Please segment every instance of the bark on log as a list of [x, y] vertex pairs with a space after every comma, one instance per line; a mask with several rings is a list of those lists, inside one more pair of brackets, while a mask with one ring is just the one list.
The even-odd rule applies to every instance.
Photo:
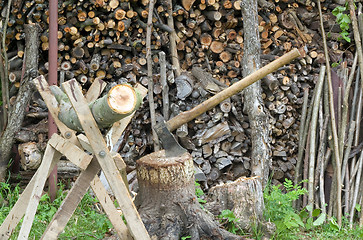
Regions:
[[[104, 128], [108, 127], [114, 123], [131, 114], [137, 109], [138, 109], [142, 102], [142, 98], [139, 92], [127, 84], [121, 84], [113, 87], [107, 94], [93, 102], [89, 104], [92, 113], [97, 123], [100, 128]], [[73, 108], [64, 92], [60, 88], [56, 86], [50, 86], [51, 91], [52, 91], [60, 105], [60, 111], [58, 117], [65, 125], [74, 130], [78, 131], [82, 131], [82, 128], [78, 118]]]
[[152, 238], [174, 240], [178, 240], [183, 236], [191, 236], [191, 240], [204, 239], [243, 239], [242, 237], [234, 235], [225, 230], [220, 228], [210, 215], [202, 209], [198, 202], [195, 194], [194, 173], [193, 161], [190, 154], [186, 153], [178, 157], [166, 158], [164, 150], [147, 155], [137, 161], [137, 174], [139, 186], [139, 192], [135, 201], [146, 228]]
[[35, 142], [26, 142], [28, 143], [19, 144], [18, 149], [18, 153], [19, 151], [21, 165], [24, 170], [34, 170], [38, 168], [42, 160], [42, 155], [40, 151]]
[[26, 71], [28, 76], [24, 78], [22, 82], [17, 96], [15, 105], [13, 106], [8, 124], [0, 140], [0, 181], [5, 181], [6, 175], [6, 170], [10, 156], [15, 134], [20, 130], [26, 111], [26, 107], [27, 107], [34, 89], [32, 85], [31, 78], [37, 76], [38, 62], [39, 33], [40, 27], [36, 24], [25, 24], [26, 48], [26, 57], [25, 61]]
[[[262, 185], [266, 186], [268, 179], [270, 160], [270, 148], [269, 123], [265, 108], [262, 99], [262, 91], [260, 82], [256, 82], [245, 89], [243, 93], [245, 98], [245, 107], [247, 111], [251, 126], [252, 148], [251, 158], [252, 160], [251, 172], [253, 176], [260, 176], [262, 181]], [[244, 36], [245, 40], [244, 44], [243, 69], [243, 76], [245, 77], [256, 71], [260, 68], [260, 42], [258, 30], [258, 25], [257, 0], [246, 0], [241, 2], [242, 9]]]

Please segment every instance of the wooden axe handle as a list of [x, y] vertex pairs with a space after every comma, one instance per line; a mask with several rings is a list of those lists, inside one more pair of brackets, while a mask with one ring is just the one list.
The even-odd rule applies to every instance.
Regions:
[[169, 131], [173, 131], [182, 125], [192, 120], [207, 111], [211, 109], [226, 99], [236, 94], [241, 91], [248, 86], [261, 79], [267, 75], [273, 72], [279, 68], [290, 62], [301, 55], [298, 49], [294, 48], [293, 50], [287, 53], [280, 57], [246, 77], [220, 92], [188, 111], [183, 112], [166, 122], [166, 125]]

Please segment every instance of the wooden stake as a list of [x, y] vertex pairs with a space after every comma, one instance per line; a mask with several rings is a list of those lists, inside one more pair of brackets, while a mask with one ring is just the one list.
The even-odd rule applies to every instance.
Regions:
[[[318, 82], [316, 86], [317, 90], [315, 99], [314, 100], [313, 110], [310, 129], [310, 147], [309, 168], [309, 187], [308, 189], [309, 193], [308, 200], [308, 204], [312, 207], [314, 207], [314, 196], [315, 192], [314, 187], [314, 177], [316, 149], [316, 130], [318, 113], [323, 85], [324, 82], [325, 72], [326, 67], [322, 65], [320, 69], [319, 79]], [[312, 216], [312, 211], [308, 213]]]
[[154, 129], [154, 127], [156, 124], [155, 108], [153, 92], [153, 84], [152, 63], [153, 63], [151, 59], [151, 33], [153, 25], [152, 20], [153, 16], [153, 12], [155, 1], [156, 0], [150, 0], [149, 5], [149, 11], [147, 24], [146, 45], [147, 70], [148, 80], [148, 97], [150, 113], [152, 131], [154, 147], [154, 151], [159, 151], [160, 148], [159, 143], [158, 137]]
[[337, 222], [340, 227], [342, 223], [341, 194], [341, 160], [339, 152], [338, 137], [334, 111], [333, 92], [331, 80], [331, 73], [330, 64], [326, 39], [322, 16], [320, 0], [317, 1], [318, 5], [322, 35], [324, 46], [325, 58], [326, 62], [327, 74], [327, 78], [329, 90], [329, 104], [331, 121], [332, 131], [334, 146], [334, 155], [336, 163], [336, 176], [337, 183], [336, 181], [337, 190], [336, 188], [337, 214]]

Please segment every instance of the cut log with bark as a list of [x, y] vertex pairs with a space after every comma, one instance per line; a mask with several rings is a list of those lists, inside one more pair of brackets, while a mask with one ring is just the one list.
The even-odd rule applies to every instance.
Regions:
[[234, 235], [223, 229], [214, 220], [212, 216], [202, 209], [198, 202], [195, 194], [194, 171], [192, 156], [188, 153], [178, 157], [166, 157], [164, 150], [147, 155], [137, 161], [137, 175], [139, 186], [139, 192], [135, 200], [140, 215], [151, 238], [162, 239], [173, 239], [178, 240], [183, 236], [191, 236], [192, 240], [203, 239], [243, 239], [241, 236]]
[[[115, 122], [132, 114], [135, 110], [139, 108], [142, 102], [142, 98], [139, 92], [129, 85], [127, 84], [120, 84], [112, 87], [106, 95], [90, 103], [89, 106], [98, 126], [101, 128], [105, 128], [111, 126]], [[65, 93], [57, 86], [50, 86], [50, 88], [60, 105], [60, 110], [58, 117], [65, 125], [74, 130], [78, 131], [82, 131], [82, 128], [78, 118]], [[76, 84], [71, 86], [77, 86]]]
[[42, 155], [36, 143], [34, 142], [26, 142], [28, 143], [19, 144], [18, 149], [19, 152], [21, 165], [24, 170], [34, 170], [38, 168], [42, 160]]

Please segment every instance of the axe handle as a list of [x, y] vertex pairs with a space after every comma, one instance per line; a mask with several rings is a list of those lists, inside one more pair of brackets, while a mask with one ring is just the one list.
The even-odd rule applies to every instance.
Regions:
[[207, 111], [211, 109], [226, 99], [236, 94], [241, 91], [248, 86], [261, 79], [267, 75], [273, 72], [279, 68], [290, 62], [301, 55], [298, 49], [294, 48], [293, 50], [287, 53], [280, 57], [246, 77], [220, 92], [188, 111], [183, 112], [166, 122], [166, 125], [169, 131], [173, 131], [182, 125], [192, 120]]

